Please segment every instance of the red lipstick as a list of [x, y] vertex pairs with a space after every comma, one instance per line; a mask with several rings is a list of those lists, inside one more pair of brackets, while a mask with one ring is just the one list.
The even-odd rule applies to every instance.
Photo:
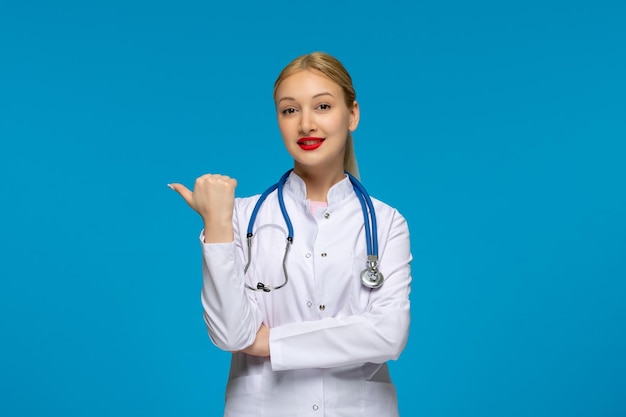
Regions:
[[324, 141], [325, 140], [324, 138], [314, 137], [304, 137], [299, 139], [297, 143], [301, 148], [302, 149], [306, 151], [311, 151], [316, 149], [319, 148]]

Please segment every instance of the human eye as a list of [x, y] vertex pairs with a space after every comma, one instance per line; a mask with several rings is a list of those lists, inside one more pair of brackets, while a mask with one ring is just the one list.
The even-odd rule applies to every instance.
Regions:
[[317, 109], [322, 111], [326, 111], [331, 109], [331, 105], [327, 103], [320, 103], [317, 107]]
[[296, 109], [293, 107], [288, 107], [283, 109], [282, 108], [281, 113], [282, 115], [287, 116], [292, 114], [296, 112]]

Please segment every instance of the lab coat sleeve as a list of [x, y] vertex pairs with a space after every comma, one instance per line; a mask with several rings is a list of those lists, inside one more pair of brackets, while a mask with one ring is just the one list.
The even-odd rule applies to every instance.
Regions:
[[385, 244], [381, 251], [380, 269], [385, 272], [385, 281], [381, 288], [372, 290], [367, 310], [362, 314], [349, 316], [341, 319], [327, 318], [317, 321], [309, 321], [278, 326], [270, 330], [270, 352], [272, 369], [276, 371], [283, 370], [309, 368], [327, 368], [372, 362], [377, 363], [398, 359], [407, 342], [410, 322], [410, 306], [409, 299], [411, 279], [410, 265], [411, 259], [409, 233], [406, 220], [394, 209], [394, 217], [387, 235]]
[[[244, 286], [244, 271], [241, 242], [236, 220], [234, 221], [235, 239], [232, 243], [205, 244], [203, 232], [200, 237], [202, 248], [202, 272], [203, 282], [201, 296], [204, 318], [210, 338], [217, 347], [226, 351], [239, 351], [251, 345], [262, 322], [262, 316], [254, 297], [253, 291], [246, 290]], [[237, 219], [236, 212], [232, 218]]]

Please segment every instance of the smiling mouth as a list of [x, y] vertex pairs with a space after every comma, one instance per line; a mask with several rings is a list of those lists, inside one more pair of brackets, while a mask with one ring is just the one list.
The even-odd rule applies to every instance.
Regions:
[[306, 137], [299, 139], [297, 143], [303, 150], [314, 150], [320, 147], [321, 145], [325, 140], [324, 138], [310, 137]]

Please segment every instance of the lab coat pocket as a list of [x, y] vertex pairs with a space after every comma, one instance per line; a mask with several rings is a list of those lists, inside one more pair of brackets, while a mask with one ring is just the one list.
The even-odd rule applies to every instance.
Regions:
[[245, 278], [245, 283], [255, 289], [259, 282], [271, 287], [279, 286], [285, 282], [285, 274], [283, 270], [283, 261], [285, 254], [285, 249], [287, 238], [287, 231], [279, 225], [273, 224], [266, 224], [258, 227], [252, 240], [251, 254], [250, 263]]
[[235, 378], [228, 381], [226, 392], [226, 407], [227, 412], [226, 417], [231, 417], [250, 416], [257, 415], [262, 406], [262, 398], [261, 391], [262, 375], [248, 375]]
[[367, 267], [367, 257], [360, 255], [354, 257], [352, 268], [352, 275], [350, 279], [350, 314], [361, 314], [367, 311], [368, 300], [369, 300], [370, 289], [361, 284], [361, 272]]

